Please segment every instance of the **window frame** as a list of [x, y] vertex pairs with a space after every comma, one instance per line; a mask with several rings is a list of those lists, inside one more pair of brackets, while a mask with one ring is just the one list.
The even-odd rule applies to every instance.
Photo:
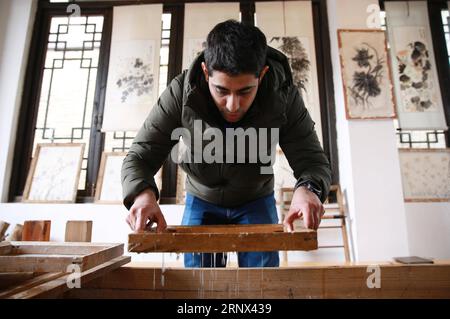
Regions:
[[[52, 18], [60, 16], [67, 17], [67, 3], [49, 3], [45, 1], [39, 1], [33, 31], [26, 74], [17, 130], [13, 165], [8, 200], [12, 202], [22, 196], [25, 183], [31, 162], [36, 123], [39, 109], [40, 96], [49, 34]], [[101, 152], [96, 151], [102, 144], [102, 135], [99, 129], [102, 111], [99, 107], [104, 99], [104, 90], [102, 85], [106, 80], [107, 71], [109, 60], [109, 53], [112, 24], [112, 10], [105, 7], [93, 7], [91, 8], [82, 8], [82, 14], [86, 16], [103, 16], [104, 18], [95, 93], [88, 154], [86, 182], [86, 189], [78, 191], [77, 197], [84, 198], [93, 197], [97, 175], [100, 164]]]

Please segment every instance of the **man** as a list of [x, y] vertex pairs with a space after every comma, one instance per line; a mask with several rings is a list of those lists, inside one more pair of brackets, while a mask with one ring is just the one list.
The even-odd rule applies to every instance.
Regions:
[[[267, 46], [264, 34], [258, 28], [230, 20], [215, 26], [208, 36], [206, 49], [196, 59], [188, 69], [174, 79], [163, 93], [137, 135], [123, 164], [122, 179], [125, 205], [130, 211], [126, 221], [134, 231], [142, 230], [149, 224], [156, 223], [158, 232], [164, 231], [166, 223], [157, 202], [159, 194], [153, 177], [178, 141], [172, 134], [179, 128], [186, 130], [193, 136], [212, 131], [218, 133], [233, 130], [240, 132], [225, 142], [227, 149], [218, 147], [209, 154], [217, 160], [212, 162], [203, 158], [197, 159], [208, 147], [204, 140], [199, 144], [183, 137], [183, 141], [187, 146], [187, 158], [179, 165], [187, 172], [186, 189], [186, 204], [182, 225], [220, 224], [272, 224], [278, 222], [274, 196], [274, 176], [263, 169], [272, 166], [259, 158], [255, 160], [250, 148], [255, 145], [274, 156], [274, 135], [279, 137], [279, 143], [287, 158], [297, 180], [291, 206], [284, 223], [289, 230], [293, 230], [293, 221], [303, 216], [306, 228], [317, 229], [324, 210], [322, 204], [328, 194], [331, 173], [329, 163], [321, 147], [314, 129], [314, 125], [294, 84], [286, 56], [280, 52]], [[239, 267], [275, 267], [279, 265], [278, 252], [251, 252], [238, 254]], [[220, 254], [185, 254], [185, 267], [198, 267], [225, 266], [226, 258]], [[234, 137], [242, 137], [242, 130], [249, 132], [258, 132], [258, 143], [248, 143], [244, 151], [233, 145]], [[270, 127], [271, 133], [270, 141], [264, 141], [262, 131]], [[223, 145], [220, 134], [215, 134], [217, 145]]]

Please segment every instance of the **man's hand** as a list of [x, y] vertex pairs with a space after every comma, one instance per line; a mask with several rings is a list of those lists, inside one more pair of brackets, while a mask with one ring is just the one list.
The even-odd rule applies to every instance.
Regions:
[[298, 187], [294, 193], [289, 211], [283, 222], [289, 232], [292, 232], [294, 229], [293, 222], [303, 216], [304, 224], [306, 228], [317, 230], [321, 221], [321, 218], [324, 212], [324, 208], [318, 196], [304, 187]]
[[130, 209], [129, 214], [126, 219], [127, 222], [131, 229], [135, 231], [141, 231], [145, 229], [147, 225], [151, 226], [153, 222], [157, 224], [157, 232], [161, 232], [165, 230], [167, 226], [165, 219], [156, 200], [155, 194], [152, 190], [148, 189], [140, 193], [135, 199], [134, 203]]

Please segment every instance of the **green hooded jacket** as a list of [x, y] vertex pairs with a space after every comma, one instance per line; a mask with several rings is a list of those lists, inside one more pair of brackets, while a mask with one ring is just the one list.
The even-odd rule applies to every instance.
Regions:
[[[178, 128], [186, 128], [191, 133], [191, 143], [194, 143], [194, 121], [201, 120], [203, 133], [208, 128], [218, 129], [225, 133], [226, 123], [214, 103], [203, 74], [201, 67], [204, 57], [203, 52], [195, 60], [189, 68], [173, 79], [157, 101], [134, 140], [122, 166], [122, 180], [124, 204], [129, 210], [136, 196], [145, 189], [151, 188], [159, 199], [159, 194], [154, 177], [178, 141], [171, 138], [172, 132]], [[253, 128], [257, 130], [264, 128], [269, 132], [275, 128], [279, 129], [279, 143], [298, 181], [309, 180], [322, 189], [321, 202], [326, 199], [329, 189], [331, 178], [330, 164], [320, 144], [314, 129], [314, 124], [297, 89], [294, 85], [291, 71], [286, 56], [277, 50], [268, 47], [266, 65], [270, 66], [260, 85], [255, 99], [248, 111], [236, 126], [244, 129]], [[224, 207], [235, 207], [268, 195], [274, 191], [274, 174], [261, 174], [261, 166], [271, 166], [259, 160], [255, 163], [250, 161], [247, 153], [245, 163], [238, 162], [230, 163], [226, 161], [209, 163], [195, 163], [194, 154], [195, 147], [187, 141], [188, 151], [192, 156], [193, 161], [180, 163], [180, 167], [187, 173], [186, 191], [208, 202]], [[202, 149], [211, 141], [201, 141]]]

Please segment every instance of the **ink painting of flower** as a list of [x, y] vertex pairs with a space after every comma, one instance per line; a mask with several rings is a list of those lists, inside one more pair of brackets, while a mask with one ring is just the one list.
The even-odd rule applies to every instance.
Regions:
[[365, 119], [392, 118], [396, 117], [395, 107], [393, 95], [393, 87], [391, 79], [390, 67], [387, 55], [386, 41], [384, 32], [380, 30], [338, 30], [339, 43], [341, 63], [341, 72], [345, 95], [345, 101], [346, 115], [348, 119]]
[[372, 100], [381, 94], [381, 89], [380, 87], [384, 71], [383, 64], [384, 63], [383, 59], [379, 57], [377, 50], [367, 43], [363, 42], [360, 46], [355, 48], [355, 54], [352, 59], [357, 65], [353, 75], [353, 80], [351, 84], [348, 88], [356, 105], [360, 105], [364, 109], [373, 107]]
[[150, 105], [154, 103], [154, 99], [157, 93], [158, 82], [154, 67], [155, 53], [155, 49], [154, 42], [150, 40], [135, 40], [131, 41], [121, 41], [112, 44], [115, 50], [110, 59], [110, 65], [108, 77], [108, 82], [110, 101], [119, 107], [129, 108], [135, 105]]
[[151, 95], [154, 87], [154, 76], [151, 72], [151, 64], [145, 64], [141, 58], [135, 58], [129, 64], [127, 68], [127, 73], [122, 75], [116, 82], [117, 89], [121, 91], [121, 103], [126, 103], [132, 95], [133, 96], [140, 97], [144, 95]]
[[289, 64], [291, 67], [294, 83], [301, 93], [308, 93], [308, 85], [310, 81], [311, 62], [304, 44], [298, 37], [272, 37], [268, 44], [281, 51], [287, 56]]
[[436, 111], [436, 104], [430, 91], [433, 87], [431, 73], [431, 64], [427, 44], [421, 41], [414, 41], [407, 44], [406, 48], [403, 48], [398, 51], [396, 55], [398, 66], [398, 79], [400, 83], [400, 91], [402, 96], [402, 100], [404, 104], [405, 111], [412, 112]]

